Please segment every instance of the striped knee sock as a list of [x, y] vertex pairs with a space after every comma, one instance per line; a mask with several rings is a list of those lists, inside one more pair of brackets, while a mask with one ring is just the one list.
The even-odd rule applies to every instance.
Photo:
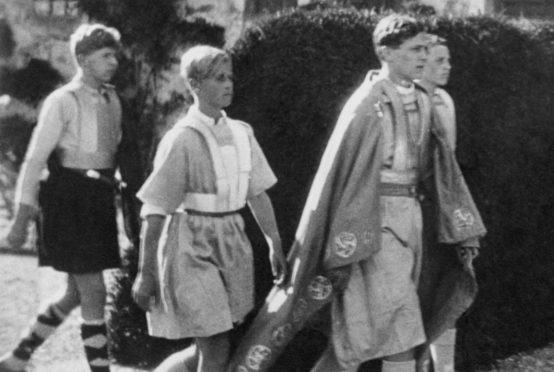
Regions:
[[95, 321], [84, 321], [81, 326], [81, 334], [84, 345], [85, 352], [90, 368], [92, 372], [108, 372], [110, 371], [109, 367], [108, 346], [107, 332], [104, 320], [99, 320]]
[[35, 350], [43, 343], [45, 339], [49, 337], [63, 321], [68, 315], [55, 304], [52, 304], [47, 307], [45, 311], [38, 315], [36, 320], [30, 327], [22, 339], [17, 347], [13, 352], [13, 356], [23, 361], [28, 361]]

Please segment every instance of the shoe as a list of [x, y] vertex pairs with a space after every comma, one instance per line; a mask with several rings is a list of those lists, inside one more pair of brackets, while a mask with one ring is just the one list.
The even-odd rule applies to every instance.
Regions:
[[28, 362], [20, 359], [12, 354], [14, 353], [10, 352], [0, 357], [0, 372], [25, 372], [26, 367]]

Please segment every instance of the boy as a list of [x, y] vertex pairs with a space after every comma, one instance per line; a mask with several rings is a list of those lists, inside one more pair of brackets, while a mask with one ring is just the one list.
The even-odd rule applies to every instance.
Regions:
[[195, 99], [186, 116], [165, 135], [158, 148], [153, 171], [137, 195], [144, 203], [141, 213], [144, 219], [140, 253], [139, 272], [133, 288], [133, 296], [138, 305], [148, 312], [149, 330], [153, 336], [175, 339], [194, 337], [199, 354], [198, 371], [222, 372], [226, 370], [229, 354], [228, 331], [241, 321], [253, 307], [253, 264], [252, 249], [244, 230], [244, 223], [238, 211], [248, 203], [269, 245], [272, 269], [278, 283], [286, 276], [286, 264], [271, 202], [265, 191], [277, 182], [248, 124], [227, 117], [223, 109], [232, 103], [233, 83], [231, 59], [223, 50], [208, 46], [197, 46], [190, 49], [181, 57], [181, 74]]
[[[329, 345], [313, 371], [322, 372], [356, 371], [363, 361], [379, 358], [383, 360], [383, 372], [413, 372], [415, 368], [415, 348], [424, 343], [426, 339], [417, 291], [422, 249], [423, 224], [420, 204], [422, 183], [432, 183], [440, 213], [437, 219], [440, 242], [456, 244], [473, 244], [472, 238], [483, 235], [485, 231], [450, 150], [445, 145], [441, 130], [432, 126], [430, 104], [426, 95], [412, 81], [421, 76], [427, 58], [426, 39], [422, 26], [410, 17], [393, 14], [382, 19], [376, 26], [373, 36], [375, 50], [381, 62], [381, 70], [369, 72], [366, 79], [345, 105], [325, 151], [306, 203], [289, 260], [297, 264], [289, 288], [273, 291], [233, 358], [233, 371], [249, 370], [266, 371], [292, 336], [318, 308], [331, 301], [331, 333]], [[322, 257], [319, 262], [312, 257]]]
[[[67, 273], [67, 287], [60, 298], [52, 302], [38, 316], [14, 351], [5, 355], [0, 361], [0, 372], [24, 371], [33, 353], [75, 307], [81, 304], [81, 333], [89, 366], [93, 372], [109, 372], [106, 327], [104, 317], [106, 291], [101, 270], [118, 267], [120, 263], [114, 199], [114, 174], [117, 148], [121, 138], [121, 106], [113, 86], [108, 85], [118, 66], [117, 56], [120, 36], [117, 30], [98, 24], [83, 24], [70, 36], [70, 48], [78, 66], [74, 79], [48, 96], [44, 103], [21, 170], [16, 191], [17, 210], [7, 238], [12, 247], [19, 247], [25, 242], [28, 223], [40, 212], [41, 226], [40, 230], [39, 265], [46, 265]], [[42, 171], [46, 168], [48, 162], [49, 178], [39, 186]]]
[[[458, 318], [474, 300], [477, 290], [477, 285], [471, 261], [478, 255], [478, 241], [466, 248], [462, 247], [456, 250], [457, 257], [446, 247], [438, 246], [431, 241], [426, 243], [426, 249], [423, 256], [423, 267], [418, 290], [421, 303], [427, 336], [427, 342], [419, 361], [423, 364], [427, 364], [428, 346], [430, 347], [434, 372], [454, 372], [455, 341], [456, 333], [455, 323]], [[428, 58], [421, 79], [417, 83], [423, 87], [431, 98], [433, 105], [435, 119], [441, 124], [448, 144], [453, 152], [456, 147], [456, 127], [455, 110], [453, 100], [447, 92], [439, 87], [448, 84], [451, 67], [449, 50], [444, 39], [435, 35], [429, 35]]]

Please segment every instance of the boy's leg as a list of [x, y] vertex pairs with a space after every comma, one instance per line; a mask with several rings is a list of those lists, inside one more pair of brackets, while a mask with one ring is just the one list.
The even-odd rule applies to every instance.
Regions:
[[181, 351], [177, 352], [173, 354], [167, 358], [156, 368], [154, 372], [196, 372], [198, 367], [198, 349], [196, 345], [192, 345]]
[[196, 342], [199, 352], [198, 372], [224, 372], [226, 371], [229, 359], [230, 347], [228, 336], [228, 332], [224, 332], [213, 336], [196, 338]]
[[359, 365], [357, 365], [347, 368], [342, 367], [337, 360], [333, 347], [330, 344], [325, 350], [320, 358], [314, 367], [312, 368], [311, 372], [355, 372], [359, 369]]
[[66, 286], [59, 299], [52, 302], [42, 311], [38, 315], [34, 322], [30, 326], [22, 338], [16, 349], [0, 358], [0, 372], [23, 371], [33, 353], [56, 329], [63, 321], [70, 312], [79, 305], [80, 299], [76, 284], [72, 277], [68, 275], [66, 281]]
[[400, 353], [389, 356], [383, 358], [382, 372], [416, 372], [415, 350], [412, 349], [405, 352]]
[[435, 372], [454, 372], [455, 354], [456, 328], [452, 328], [447, 330], [430, 345], [434, 369]]
[[101, 271], [96, 273], [78, 274], [73, 274], [81, 297], [81, 313], [83, 321], [81, 327], [81, 335], [84, 345], [85, 353], [92, 372], [109, 372], [109, 364], [107, 330], [104, 317], [106, 298], [106, 291], [102, 273]]

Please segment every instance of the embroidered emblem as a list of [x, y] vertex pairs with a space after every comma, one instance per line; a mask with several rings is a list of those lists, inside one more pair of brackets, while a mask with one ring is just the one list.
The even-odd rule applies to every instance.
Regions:
[[376, 102], [374, 106], [376, 113], [379, 118], [383, 118], [384, 117], [383, 110], [381, 104], [381, 102]]
[[276, 347], [280, 347], [284, 346], [292, 334], [293, 328], [292, 324], [288, 323], [286, 324], [275, 328], [272, 332], [271, 340], [272, 344]]
[[332, 291], [332, 285], [330, 280], [324, 276], [318, 275], [312, 280], [308, 286], [308, 292], [310, 297], [316, 300], [324, 300], [329, 297]]
[[454, 223], [457, 229], [460, 230], [469, 227], [473, 225], [475, 221], [475, 219], [471, 212], [467, 209], [462, 207], [462, 208], [455, 209], [453, 213], [454, 217]]
[[301, 298], [297, 301], [297, 303], [292, 313], [293, 322], [296, 323], [302, 321], [307, 312], [308, 308], [308, 304], [306, 300]]
[[236, 372], [249, 372], [247, 368], [241, 365], [239, 365], [236, 370]]
[[354, 233], [346, 232], [342, 232], [335, 237], [335, 254], [343, 258], [348, 258], [353, 254], [357, 247], [357, 239]]
[[260, 370], [261, 365], [267, 361], [268, 361], [271, 355], [271, 349], [266, 346], [262, 345], [256, 345], [251, 347], [246, 358], [247, 367], [255, 371]]

